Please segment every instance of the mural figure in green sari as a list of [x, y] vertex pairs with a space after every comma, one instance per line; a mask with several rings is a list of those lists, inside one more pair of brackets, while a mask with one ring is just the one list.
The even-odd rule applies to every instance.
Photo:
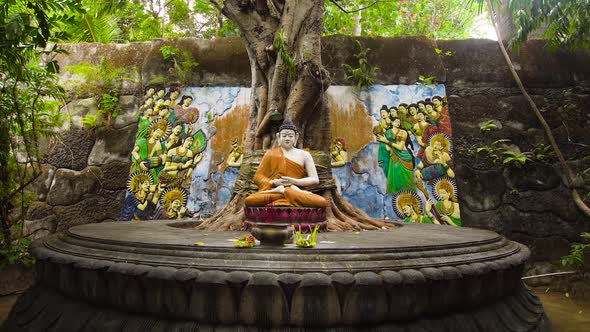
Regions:
[[[385, 135], [377, 134], [377, 140], [385, 145], [389, 157], [387, 161], [383, 161], [382, 166], [387, 178], [387, 192], [394, 193], [403, 190], [415, 190], [415, 186], [413, 170], [414, 166], [414, 160], [413, 155], [407, 150], [411, 143], [407, 145], [409, 136], [407, 131], [401, 128], [401, 120], [393, 116], [391, 129], [386, 130]], [[381, 153], [380, 156], [380, 165], [381, 163]]]

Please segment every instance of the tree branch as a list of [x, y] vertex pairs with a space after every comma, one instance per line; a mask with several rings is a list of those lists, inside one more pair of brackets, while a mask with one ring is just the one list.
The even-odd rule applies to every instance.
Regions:
[[375, 5], [380, 2], [389, 2], [392, 0], [377, 0], [372, 3], [371, 4], [364, 7], [359, 8], [354, 10], [347, 10], [339, 4], [338, 4], [337, 0], [330, 0], [331, 4], [332, 3], [343, 12], [349, 14], [361, 11], [369, 8]]
[[223, 8], [220, 5], [216, 0], [209, 0], [211, 4], [212, 3], [220, 13], [221, 11], [222, 13]]

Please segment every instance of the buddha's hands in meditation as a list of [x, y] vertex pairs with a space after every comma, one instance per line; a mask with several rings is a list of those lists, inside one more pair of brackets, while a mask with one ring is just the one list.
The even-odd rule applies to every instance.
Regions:
[[281, 178], [283, 186], [301, 186], [301, 182], [300, 179], [298, 179], [291, 177], [286, 176], [282, 176]]
[[270, 180], [270, 184], [274, 187], [283, 186], [294, 186], [301, 185], [300, 180], [300, 179], [293, 178], [291, 177], [283, 176], [283, 177], [276, 179]]

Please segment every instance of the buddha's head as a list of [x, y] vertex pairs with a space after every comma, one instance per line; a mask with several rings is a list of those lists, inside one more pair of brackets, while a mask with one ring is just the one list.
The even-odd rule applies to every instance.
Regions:
[[289, 120], [285, 120], [279, 128], [277, 135], [277, 139], [279, 146], [287, 150], [289, 150], [295, 147], [299, 134], [295, 125]]

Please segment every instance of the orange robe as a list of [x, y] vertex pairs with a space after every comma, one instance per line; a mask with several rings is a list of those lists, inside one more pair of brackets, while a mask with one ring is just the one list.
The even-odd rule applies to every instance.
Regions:
[[270, 183], [271, 180], [280, 178], [284, 176], [292, 177], [297, 179], [304, 178], [306, 174], [304, 167], [284, 156], [280, 146], [266, 152], [262, 159], [253, 179], [259, 190], [260, 191], [245, 198], [245, 206], [283, 206], [306, 207], [327, 207], [327, 201], [319, 195], [300, 191], [286, 186], [284, 193], [265, 193], [259, 192], [273, 189]]

